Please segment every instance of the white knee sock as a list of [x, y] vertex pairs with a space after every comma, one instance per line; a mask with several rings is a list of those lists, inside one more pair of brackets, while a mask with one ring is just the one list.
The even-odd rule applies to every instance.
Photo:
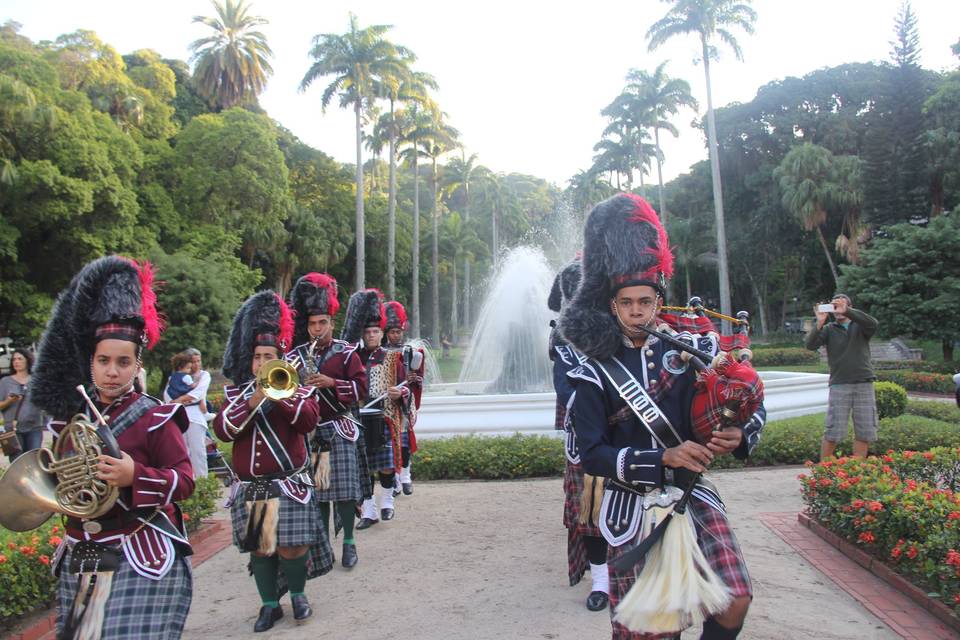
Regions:
[[602, 564], [594, 564], [590, 563], [590, 569], [592, 580], [592, 591], [600, 591], [609, 594], [609, 581], [608, 568], [606, 563]]
[[362, 506], [362, 512], [361, 517], [373, 520], [379, 520], [379, 515], [376, 503], [375, 498], [371, 497], [364, 500]]
[[400, 482], [403, 484], [407, 484], [411, 483], [411, 466], [409, 465], [405, 467], [402, 467], [401, 471], [399, 475], [400, 477]]
[[392, 490], [383, 488], [381, 488], [381, 492], [379, 495], [379, 509], [393, 509], [395, 500], [393, 494]]

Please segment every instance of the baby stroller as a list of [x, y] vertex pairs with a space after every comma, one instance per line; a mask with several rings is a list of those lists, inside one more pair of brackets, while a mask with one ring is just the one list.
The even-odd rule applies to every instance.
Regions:
[[225, 487], [229, 487], [237, 478], [236, 474], [226, 460], [208, 429], [206, 435], [206, 455], [208, 467], [208, 471], [212, 473], [222, 482]]

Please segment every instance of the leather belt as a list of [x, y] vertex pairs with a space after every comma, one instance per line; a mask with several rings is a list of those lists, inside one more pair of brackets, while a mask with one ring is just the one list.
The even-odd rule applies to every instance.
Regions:
[[156, 509], [150, 508], [148, 509], [138, 509], [130, 511], [125, 511], [113, 518], [102, 518], [85, 520], [69, 517], [65, 520], [68, 528], [81, 529], [85, 532], [95, 534], [105, 531], [119, 530], [136, 521], [140, 518], [146, 518], [156, 512]]

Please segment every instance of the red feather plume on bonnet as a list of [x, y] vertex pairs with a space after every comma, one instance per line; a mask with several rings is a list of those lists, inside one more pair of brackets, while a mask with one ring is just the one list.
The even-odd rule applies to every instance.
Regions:
[[313, 284], [318, 288], [326, 288], [329, 312], [330, 317], [337, 315], [340, 305], [337, 295], [337, 280], [328, 274], [312, 272], [305, 275], [304, 279]]
[[[398, 301], [389, 301], [385, 306], [393, 310], [394, 313], [401, 324], [401, 327], [405, 329], [408, 321], [408, 316], [403, 306]], [[384, 313], [384, 324], [386, 321], [386, 313]]]
[[141, 264], [130, 258], [131, 263], [137, 271], [141, 290], [141, 312], [144, 323], [144, 332], [147, 343], [147, 348], [151, 349], [159, 342], [161, 334], [165, 327], [165, 323], [159, 314], [156, 307], [157, 297], [153, 287], [155, 274], [152, 265], [148, 260]]
[[284, 351], [290, 348], [292, 345], [294, 330], [294, 324], [293, 313], [287, 304], [280, 296], [275, 294], [279, 305], [280, 312], [278, 326], [278, 338]]
[[646, 200], [634, 194], [625, 194], [637, 205], [628, 220], [635, 222], [642, 222], [650, 225], [656, 230], [658, 238], [656, 247], [645, 249], [644, 252], [653, 255], [657, 263], [642, 275], [648, 279], [655, 280], [658, 272], [662, 272], [665, 278], [670, 279], [674, 272], [673, 267], [674, 257], [669, 245], [669, 238], [656, 212]]

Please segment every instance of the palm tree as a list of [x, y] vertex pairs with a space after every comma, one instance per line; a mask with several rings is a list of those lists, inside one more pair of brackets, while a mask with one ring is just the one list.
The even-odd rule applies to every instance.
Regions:
[[610, 122], [603, 132], [604, 138], [613, 135], [619, 136], [619, 142], [603, 140], [594, 147], [594, 151], [609, 150], [612, 156], [602, 161], [615, 166], [624, 162], [627, 175], [627, 190], [632, 189], [633, 169], [640, 169], [641, 191], [645, 193], [644, 176], [649, 167], [651, 158], [656, 152], [654, 146], [646, 142], [649, 138], [647, 131], [654, 123], [653, 115], [647, 103], [638, 96], [625, 90], [609, 105], [602, 110], [601, 114], [609, 118]]
[[[441, 232], [441, 242], [444, 253], [450, 257], [451, 269], [451, 312], [450, 317], [451, 337], [455, 338], [459, 328], [458, 307], [458, 296], [457, 265], [459, 260], [463, 261], [464, 265], [469, 265], [478, 256], [485, 253], [486, 247], [474, 231], [456, 211], [445, 218]], [[468, 300], [464, 299], [464, 308], [466, 309]], [[468, 326], [465, 319], [464, 325]]]
[[389, 184], [388, 207], [388, 249], [387, 262], [388, 266], [387, 289], [388, 295], [392, 300], [396, 295], [395, 265], [396, 261], [396, 205], [397, 197], [396, 178], [397, 144], [403, 133], [401, 129], [402, 119], [397, 117], [396, 106], [398, 102], [409, 103], [417, 102], [426, 108], [436, 110], [436, 106], [427, 91], [439, 89], [434, 77], [424, 72], [414, 71], [408, 67], [417, 59], [410, 50], [402, 49], [406, 54], [399, 59], [401, 75], [393, 74], [384, 76], [380, 81], [379, 94], [389, 101], [389, 112], [381, 116], [379, 123], [386, 130], [389, 141]]
[[334, 96], [339, 92], [341, 107], [352, 106], [355, 114], [356, 162], [356, 290], [365, 288], [365, 248], [362, 146], [362, 124], [364, 111], [375, 100], [377, 82], [388, 76], [402, 74], [403, 66], [400, 60], [407, 54], [406, 50], [391, 43], [382, 36], [391, 29], [391, 25], [374, 25], [361, 29], [356, 16], [351, 13], [349, 31], [345, 34], [319, 34], [313, 38], [313, 45], [309, 55], [315, 60], [298, 87], [303, 92], [317, 79], [326, 76], [335, 76], [323, 91], [322, 104], [324, 112]]
[[[384, 120], [382, 115], [374, 121], [369, 133], [363, 134], [364, 144], [371, 154], [371, 166], [370, 193], [372, 194], [375, 190], [380, 191], [377, 176], [377, 167], [384, 149], [388, 143], [389, 130], [384, 126]], [[373, 114], [370, 114], [372, 119]]]
[[195, 64], [193, 76], [198, 92], [213, 105], [225, 109], [255, 101], [258, 95], [264, 90], [268, 77], [274, 72], [268, 60], [273, 54], [263, 33], [254, 29], [269, 22], [265, 18], [248, 15], [249, 6], [245, 0], [226, 0], [222, 3], [213, 0], [213, 4], [218, 17], [195, 16], [192, 22], [206, 25], [215, 31], [212, 35], [196, 40], [189, 45], [192, 52], [191, 62]]
[[411, 164], [414, 180], [412, 246], [412, 273], [410, 313], [411, 336], [420, 337], [420, 297], [419, 278], [420, 234], [419, 159], [424, 155], [424, 145], [428, 135], [432, 130], [435, 117], [433, 110], [426, 108], [419, 102], [410, 102], [397, 115], [398, 130], [404, 136], [398, 140], [402, 147], [401, 156]]
[[635, 108], [645, 110], [649, 115], [649, 126], [653, 129], [658, 182], [658, 194], [661, 219], [666, 222], [667, 216], [662, 177], [662, 152], [659, 133], [662, 129], [677, 138], [679, 131], [668, 119], [671, 115], [675, 115], [681, 107], [688, 106], [697, 111], [698, 104], [691, 94], [690, 85], [684, 80], [671, 78], [665, 74], [666, 62], [662, 62], [652, 74], [632, 68], [626, 76], [627, 86], [623, 95], [627, 95], [640, 104]]
[[831, 192], [831, 204], [843, 214], [842, 233], [837, 237], [836, 246], [838, 252], [846, 257], [851, 264], [859, 264], [860, 260], [859, 250], [861, 244], [866, 242], [869, 236], [869, 226], [860, 224], [860, 214], [863, 204], [862, 173], [862, 161], [856, 155], [834, 156], [832, 181], [834, 186]]
[[704, 65], [707, 100], [707, 120], [708, 148], [711, 165], [716, 224], [720, 300], [722, 312], [728, 316], [731, 312], [729, 273], [716, 128], [713, 106], [709, 65], [711, 56], [716, 54], [717, 50], [710, 42], [717, 37], [731, 48], [739, 61], [743, 59], [741, 48], [729, 27], [739, 27], [749, 34], [753, 33], [756, 13], [750, 5], [750, 0], [663, 0], [674, 4], [666, 16], [652, 25], [646, 34], [649, 39], [648, 49], [652, 51], [675, 36], [693, 33], [700, 38], [702, 60]]
[[825, 148], [810, 143], [806, 143], [795, 147], [786, 155], [781, 163], [775, 170], [773, 176], [779, 183], [784, 208], [794, 215], [806, 231], [815, 231], [824, 252], [835, 282], [838, 285], [838, 272], [824, 237], [821, 226], [826, 222], [828, 213], [827, 209], [834, 198], [835, 185], [832, 180], [834, 168], [832, 154]]
[[623, 139], [619, 140], [604, 138], [594, 146], [594, 151], [600, 152], [594, 157], [591, 171], [595, 173], [609, 172], [611, 176], [616, 176], [616, 189], [621, 190], [621, 175], [625, 175], [627, 179], [627, 189], [631, 189], [632, 181], [632, 161], [633, 151]]
[[431, 216], [432, 220], [432, 336], [435, 345], [440, 343], [439, 271], [439, 221], [441, 214], [438, 162], [440, 158], [458, 145], [457, 139], [460, 132], [442, 121], [442, 114], [438, 114], [426, 139], [425, 155], [431, 159], [432, 167], [431, 175], [433, 200]]
[[[449, 197], [458, 190], [462, 189], [464, 193], [464, 222], [469, 223], [470, 219], [470, 185], [476, 166], [477, 154], [471, 154], [468, 159], [465, 152], [462, 148], [462, 157], [451, 160], [446, 166], [446, 190]], [[471, 296], [471, 257], [464, 257], [464, 301], [463, 324], [469, 327], [471, 320], [470, 308]]]

